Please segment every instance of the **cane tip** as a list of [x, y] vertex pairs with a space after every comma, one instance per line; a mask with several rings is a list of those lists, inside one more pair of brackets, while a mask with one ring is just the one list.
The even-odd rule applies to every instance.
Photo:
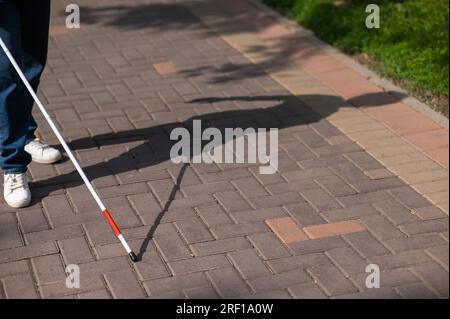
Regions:
[[133, 262], [137, 262], [138, 261], [138, 257], [137, 256], [134, 252], [131, 252], [128, 254], [130, 258]]

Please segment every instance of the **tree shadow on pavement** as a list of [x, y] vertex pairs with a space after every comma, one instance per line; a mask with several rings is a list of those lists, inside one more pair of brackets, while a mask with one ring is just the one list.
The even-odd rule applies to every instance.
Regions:
[[[217, 37], [217, 33], [211, 29], [198, 19], [193, 12], [199, 10], [202, 14], [214, 20], [214, 25], [222, 35], [244, 34], [248, 32], [255, 32], [263, 34], [272, 27], [278, 24], [275, 20], [259, 11], [249, 3], [239, 2], [231, 6], [226, 2], [230, 0], [219, 0], [209, 1], [208, 7], [215, 9], [205, 11], [205, 4], [199, 1], [186, 1], [175, 3], [156, 3], [133, 5], [97, 6], [81, 6], [80, 9], [83, 14], [83, 23], [93, 25], [118, 29], [120, 36], [114, 36], [115, 42], [127, 41], [127, 33], [133, 34], [137, 32], [145, 37], [146, 41], [142, 45], [158, 47], [160, 41], [169, 41], [174, 49], [185, 46], [180, 52], [182, 56], [187, 49], [194, 50], [194, 48], [187, 48], [185, 44], [194, 40], [201, 41], [204, 50], [214, 50], [214, 44], [207, 41]], [[302, 34], [289, 34], [273, 39], [269, 38], [265, 40], [272, 42], [269, 48], [249, 43], [248, 48], [251, 52], [259, 54], [265, 58], [255, 63], [239, 59], [225, 63], [217, 68], [210, 66], [197, 66], [190, 68], [185, 68], [181, 73], [192, 77], [202, 71], [214, 74], [213, 83], [221, 83], [258, 77], [266, 71], [275, 71], [281, 69], [290, 63], [290, 59], [307, 59], [315, 57], [321, 50], [317, 45], [313, 45], [308, 37], [309, 31]], [[222, 10], [231, 10], [232, 19], [225, 19], [218, 13]], [[60, 13], [65, 16], [65, 11]], [[195, 62], [201, 65], [201, 61]]]

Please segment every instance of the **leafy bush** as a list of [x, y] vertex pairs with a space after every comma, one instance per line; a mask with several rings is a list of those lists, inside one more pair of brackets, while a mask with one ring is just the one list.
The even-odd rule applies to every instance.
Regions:
[[[405, 0], [401, 1], [375, 0], [343, 0], [339, 1], [327, 0], [263, 0], [268, 4], [312, 31], [320, 38], [349, 54], [365, 53], [379, 65], [379, 70], [382, 74], [402, 81], [410, 89], [417, 92], [434, 94], [448, 97], [448, 35], [449, 5], [447, 0]], [[380, 7], [380, 29], [368, 29], [365, 25], [366, 16], [365, 7], [371, 3], [377, 3]]]

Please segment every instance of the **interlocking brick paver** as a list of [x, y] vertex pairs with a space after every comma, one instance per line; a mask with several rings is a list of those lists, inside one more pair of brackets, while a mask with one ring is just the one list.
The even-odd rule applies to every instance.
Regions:
[[292, 286], [288, 288], [289, 292], [296, 298], [301, 299], [322, 299], [327, 298], [326, 294], [323, 291], [317, 284], [313, 283], [307, 283], [305, 284], [299, 284]]
[[325, 220], [318, 214], [316, 212], [307, 202], [300, 202], [295, 204], [291, 204], [284, 207], [289, 213], [292, 218], [298, 222], [298, 224], [305, 226], [318, 224], [325, 223]]
[[[395, 268], [397, 269], [381, 270], [380, 273], [380, 287], [394, 287], [407, 284], [419, 282], [419, 280], [410, 270], [403, 268]], [[356, 285], [362, 290], [366, 290], [366, 283], [367, 273], [363, 273], [351, 277]]]
[[225, 268], [223, 269], [213, 270], [207, 272], [207, 275], [210, 279], [212, 283], [222, 298], [230, 298], [237, 297], [241, 295], [247, 295], [251, 290], [244, 281], [239, 275], [233, 268]]
[[434, 294], [421, 283], [411, 283], [413, 284], [408, 284], [397, 287], [396, 288], [396, 289], [403, 298], [410, 299], [432, 299], [436, 298], [436, 295]]
[[38, 231], [48, 230], [49, 226], [47, 221], [41, 209], [34, 210], [29, 210], [22, 212], [18, 212], [18, 219], [20, 224], [22, 228], [23, 233], [40, 232]]
[[30, 274], [19, 274], [17, 275], [11, 276], [3, 279], [3, 285], [5, 292], [7, 298], [12, 299], [34, 299], [38, 298], [38, 296], [35, 285], [33, 279]]
[[251, 207], [238, 192], [234, 191], [227, 191], [229, 192], [224, 192], [216, 193], [215, 196], [218, 200], [221, 205], [229, 212], [240, 211], [250, 209]]
[[303, 230], [307, 235], [309, 237], [313, 239], [326, 237], [330, 237], [352, 233], [365, 231], [366, 229], [359, 221], [354, 220], [350, 221], [346, 221], [315, 225], [304, 227]]
[[58, 255], [52, 255], [48, 256], [44, 256], [33, 258], [32, 261], [33, 267], [35, 271], [39, 284], [46, 284], [55, 282], [61, 280], [65, 279], [66, 277], [62, 261]]
[[448, 271], [449, 265], [449, 252], [448, 245], [441, 245], [443, 246], [439, 246], [433, 247], [427, 250], [427, 253], [437, 262], [445, 269]]
[[232, 238], [223, 239], [201, 243], [198, 243], [191, 245], [191, 248], [195, 254], [195, 255], [200, 256], [217, 254], [229, 252], [238, 250], [243, 249], [250, 248], [250, 243], [243, 237], [236, 237]]
[[[132, 264], [68, 160], [51, 166], [30, 165], [29, 172], [34, 199], [32, 207], [15, 211], [0, 199], [0, 298], [412, 298], [448, 297], [448, 132], [374, 83], [309, 34], [296, 34], [247, 0], [175, 1], [131, 0], [117, 8], [106, 1], [93, 3], [80, 0], [80, 6], [90, 6], [81, 30], [63, 28], [67, 0], [53, 2], [48, 65], [39, 89], [45, 104], [58, 121], [68, 141], [135, 252], [139, 254], [140, 261]], [[192, 119], [202, 120], [202, 128], [279, 128], [278, 171], [271, 175], [260, 174], [258, 163], [206, 163], [174, 164], [170, 159], [170, 132], [176, 127], [192, 128]], [[366, 264], [377, 263], [382, 271], [382, 288], [369, 290], [364, 285]], [[64, 266], [70, 263], [80, 265], [81, 289], [66, 288]], [[58, 141], [38, 110], [39, 136], [58, 146]]]
[[414, 222], [418, 220], [416, 216], [408, 209], [402, 205], [398, 202], [393, 200], [386, 200], [384, 201], [380, 201], [373, 204], [374, 207], [383, 214], [395, 225], [397, 225], [410, 222]]
[[415, 214], [421, 218], [421, 219], [426, 220], [432, 219], [443, 218], [446, 216], [444, 212], [438, 208], [434, 206], [425, 206], [427, 207], [423, 207], [415, 208], [413, 210], [414, 214]]
[[429, 256], [423, 251], [419, 250], [411, 250], [413, 251], [400, 252], [393, 255], [389, 254], [378, 256], [373, 256], [369, 257], [370, 261], [376, 264], [382, 269], [386, 269], [407, 267], [412, 265], [416, 265], [429, 262], [430, 260]]
[[268, 267], [264, 264], [260, 258], [255, 252], [254, 250], [241, 250], [241, 251], [230, 253], [229, 256], [231, 260], [237, 269], [244, 279], [249, 279], [259, 277], [270, 274]]
[[82, 227], [78, 225], [72, 225], [74, 226], [60, 227], [55, 229], [49, 230], [45, 230], [38, 232], [29, 233], [25, 234], [25, 238], [28, 243], [32, 244], [36, 243], [53, 241], [58, 240], [63, 240], [82, 236], [83, 232]]
[[246, 210], [230, 214], [237, 222], [242, 223], [250, 223], [259, 221], [263, 221], [266, 219], [278, 217], [284, 217], [289, 215], [280, 207], [275, 207], [271, 208], [264, 208], [253, 210]]
[[166, 261], [171, 261], [188, 258], [192, 255], [189, 250], [180, 237], [175, 227], [171, 224], [161, 224], [156, 231], [154, 237], [155, 243], [162, 255]]
[[356, 191], [340, 179], [339, 177], [335, 176], [326, 176], [328, 177], [323, 177], [315, 178], [315, 181], [321, 186], [334, 196], [344, 196], [349, 195], [356, 194]]
[[341, 208], [341, 207], [338, 202], [329, 195], [324, 191], [322, 189], [316, 188], [318, 189], [314, 189], [301, 191], [302, 196], [304, 196], [307, 201], [319, 211], [323, 211]]
[[385, 240], [384, 243], [389, 247], [396, 252], [398, 252], [418, 249], [422, 249], [445, 244], [445, 241], [439, 236], [435, 234], [419, 234], [414, 236], [399, 238], [394, 238], [389, 240]]
[[97, 221], [99, 222], [88, 223], [84, 225], [86, 230], [87, 236], [91, 244], [95, 246], [98, 245], [103, 245], [107, 244], [116, 243], [116, 239], [114, 234], [111, 230], [109, 226], [102, 221]]
[[412, 188], [406, 187], [402, 187], [398, 188], [395, 188], [389, 191], [395, 198], [408, 207], [413, 209], [418, 208], [426, 207], [429, 206], [429, 202], [422, 196], [414, 191]]
[[61, 252], [64, 258], [66, 264], [75, 264], [92, 261], [94, 260], [88, 244], [85, 238], [80, 237], [78, 238], [67, 239], [59, 241], [59, 244], [61, 248]]
[[204, 221], [207, 226], [212, 227], [226, 224], [230, 224], [233, 223], [229, 216], [219, 205], [214, 205], [216, 206], [206, 206], [197, 208], [197, 210], [199, 214]]
[[168, 61], [170, 62], [168, 62], [153, 64], [153, 66], [158, 73], [162, 75], [166, 75], [171, 74], [176, 72], [176, 68], [173, 62]]
[[203, 286], [205, 287], [198, 287], [194, 288], [186, 289], [183, 291], [186, 298], [191, 299], [216, 299], [219, 297], [217, 293], [213, 288], [208, 286]]
[[320, 238], [312, 240], [303, 241], [289, 244], [290, 249], [291, 249], [298, 255], [314, 253], [320, 252], [324, 252], [334, 248], [339, 247], [346, 246], [345, 240], [338, 236], [333, 237], [328, 237]]
[[22, 261], [18, 261], [10, 263], [4, 263], [0, 264], [0, 278], [8, 277], [16, 274], [20, 274], [29, 272], [29, 269], [27, 261], [21, 260]]
[[259, 234], [256, 234], [249, 236], [249, 239], [255, 247], [263, 257], [265, 259], [272, 259], [289, 256], [291, 255], [287, 248], [283, 246], [276, 236], [272, 233], [263, 233]]
[[269, 185], [267, 187], [268, 191], [272, 193], [273, 194], [281, 194], [291, 192], [298, 192], [304, 190], [312, 189], [317, 188], [317, 184], [315, 183], [311, 180], [302, 180], [293, 182], [285, 183], [280, 183]]
[[446, 273], [444, 269], [438, 265], [434, 263], [429, 263], [413, 267], [412, 271], [416, 274], [429, 285], [430, 285], [432, 290], [433, 290], [441, 297], [448, 298], [449, 294], [449, 286], [444, 280], [440, 280], [441, 276], [445, 276]]
[[258, 233], [268, 232], [268, 226], [262, 222], [257, 221], [259, 222], [246, 223], [228, 224], [216, 226], [211, 228], [210, 230], [214, 235], [218, 239], [229, 238], [239, 236], [243, 236]]
[[211, 270], [218, 268], [223, 268], [231, 265], [227, 258], [223, 255], [213, 255], [209, 256], [199, 257], [172, 262], [169, 262], [168, 265], [172, 271], [176, 275], [185, 274], [195, 272]]
[[[156, 248], [154, 244], [151, 243], [145, 248], [144, 253], [141, 257], [140, 262], [135, 264], [136, 271], [140, 280], [144, 281], [159, 278], [167, 277], [171, 274], [167, 266], [163, 261]], [[122, 248], [121, 246], [117, 248]]]
[[378, 213], [371, 205], [367, 204], [363, 204], [361, 205], [357, 205], [339, 209], [322, 212], [321, 214], [326, 220], [330, 221], [338, 221], [361, 218], [367, 216], [377, 215]]
[[374, 215], [370, 216], [365, 216], [360, 219], [361, 221], [371, 233], [375, 235], [378, 239], [382, 240], [399, 237], [403, 237], [406, 236], [386, 218], [382, 216], [378, 215]]
[[307, 270], [329, 296], [334, 296], [353, 293], [357, 291], [356, 287], [347, 279], [344, 276], [336, 267], [332, 266], [316, 266], [318, 267], [313, 267]]
[[367, 263], [364, 259], [356, 253], [356, 251], [351, 248], [347, 247], [340, 247], [329, 250], [326, 254], [334, 263], [338, 265], [344, 273], [348, 275], [360, 273], [366, 269]]
[[54, 254], [59, 252], [57, 246], [52, 242], [47, 242], [49, 243], [44, 243], [25, 246], [18, 248], [2, 250], [0, 252], [0, 263], [3, 263], [26, 259], [38, 256], [42, 256]]
[[0, 242], [0, 249], [6, 249], [10, 248], [19, 247], [23, 245], [19, 230], [16, 223], [2, 223], [0, 226], [1, 241]]
[[79, 299], [111, 299], [111, 296], [108, 290], [106, 289], [99, 289], [101, 290], [97, 290], [86, 292], [80, 293], [77, 295]]
[[131, 270], [121, 270], [123, 271], [114, 272], [106, 274], [105, 277], [107, 283], [110, 288], [113, 297], [118, 298], [141, 298], [146, 296], [141, 286], [135, 277]]
[[213, 239], [213, 237], [201, 220], [202, 219], [196, 218], [198, 219], [187, 219], [178, 221], [174, 224], [176, 224], [186, 242], [190, 244], [198, 242], [208, 241]]
[[447, 219], [443, 218], [444, 219], [436, 219], [417, 222], [401, 225], [399, 228], [408, 235], [412, 235], [424, 233], [433, 233], [448, 230], [449, 224]]
[[298, 242], [304, 240], [308, 240], [308, 236], [296, 223], [292, 218], [288, 217], [284, 217], [282, 218], [270, 219], [266, 220], [266, 223], [277, 236], [285, 243]]
[[128, 267], [127, 259], [122, 256], [118, 257], [101, 260], [98, 260], [86, 263], [80, 264], [80, 273], [89, 274], [102, 274], [110, 272], [119, 271]]
[[285, 272], [281, 274], [278, 274], [266, 276], [248, 280], [249, 285], [257, 292], [283, 288], [292, 285], [302, 283], [306, 283], [311, 281], [311, 279], [305, 271], [301, 270], [295, 270], [293, 271]]
[[320, 264], [330, 264], [330, 261], [325, 254], [321, 253], [304, 253], [306, 254], [301, 254], [294, 256], [285, 257], [271, 260], [267, 262], [267, 263], [273, 271], [275, 273], [279, 273], [286, 272], [297, 269], [306, 269], [314, 266]]
[[178, 290], [198, 287], [209, 286], [209, 282], [204, 273], [194, 273], [190, 274], [152, 280], [144, 282], [144, 286], [150, 296], [168, 292], [173, 292], [173, 290]]
[[356, 205], [361, 204], [369, 203], [373, 203], [387, 200], [392, 199], [386, 192], [382, 191], [375, 191], [373, 192], [363, 193], [359, 194], [340, 197], [337, 200], [345, 206], [347, 207]]
[[364, 291], [346, 295], [342, 295], [335, 297], [338, 299], [399, 299], [402, 297], [392, 288], [383, 288], [381, 287], [376, 289], [366, 290]]
[[[389, 252], [387, 248], [368, 232], [358, 232], [344, 235], [345, 239], [350, 242], [350, 243], [362, 256], [367, 257], [381, 255], [386, 254]], [[392, 240], [397, 240], [396, 238]]]

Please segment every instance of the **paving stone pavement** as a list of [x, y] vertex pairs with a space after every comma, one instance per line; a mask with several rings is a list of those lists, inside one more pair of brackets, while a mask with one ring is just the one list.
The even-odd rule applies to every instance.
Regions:
[[[448, 298], [448, 215], [384, 166], [311, 106], [315, 101], [330, 100], [327, 92], [298, 98], [272, 78], [261, 66], [252, 62], [199, 18], [185, 2], [148, 0], [112, 1], [81, 1], [81, 29], [64, 28], [66, 1], [53, 2], [53, 11], [49, 59], [40, 94], [125, 235], [142, 260], [134, 264], [125, 256], [119, 243], [67, 159], [53, 166], [31, 165], [29, 171], [34, 199], [30, 207], [18, 210], [10, 208], [0, 198], [0, 298]], [[260, 175], [259, 164], [175, 164], [170, 161], [170, 132], [177, 127], [191, 128], [193, 119], [201, 119], [203, 127], [279, 128], [279, 169], [274, 175]], [[70, 289], [65, 286], [65, 266], [79, 264], [81, 276], [80, 289]], [[369, 290], [365, 284], [368, 264], [377, 264], [381, 271], [381, 288]], [[36, 113], [42, 137], [57, 146], [57, 141], [40, 114]], [[234, 33], [247, 38], [251, 44], [253, 34], [240, 32], [239, 25], [234, 25]], [[440, 184], [431, 184], [435, 192], [441, 192]]]

